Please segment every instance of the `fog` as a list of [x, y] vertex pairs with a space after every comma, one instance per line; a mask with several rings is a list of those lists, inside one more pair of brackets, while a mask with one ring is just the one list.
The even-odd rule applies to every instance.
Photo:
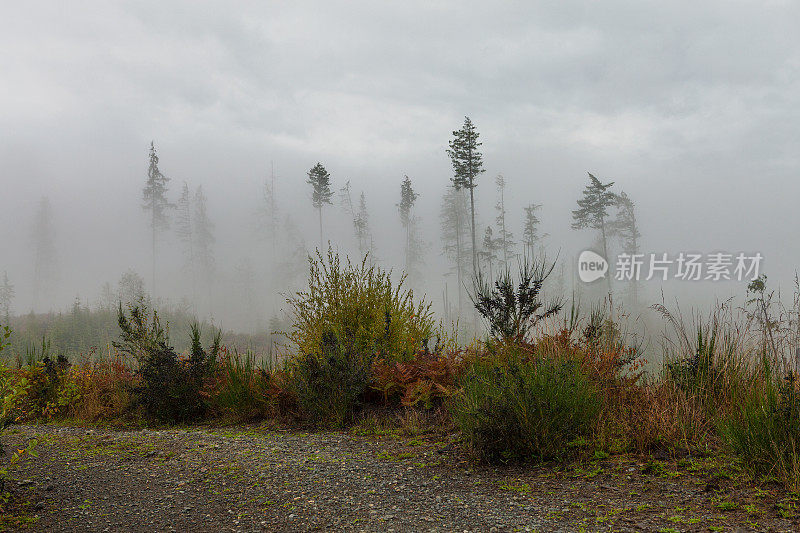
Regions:
[[[408, 175], [419, 197], [412, 210], [424, 248], [424, 265], [410, 282], [442, 311], [445, 283], [453, 305], [457, 284], [443, 250], [440, 208], [453, 176], [447, 145], [468, 115], [479, 131], [485, 169], [475, 188], [477, 242], [488, 224], [496, 230], [497, 174], [504, 175], [508, 229], [520, 243], [526, 205], [539, 204], [543, 250], [564, 263], [564, 292], [603, 297], [604, 281], [584, 284], [574, 275], [579, 251], [597, 248], [597, 232], [570, 228], [589, 172], [634, 201], [642, 253], [761, 253], [770, 287], [791, 293], [800, 250], [794, 243], [798, 224], [800, 113], [800, 6], [794, 2], [755, 2], [565, 2], [551, 3], [403, 2], [400, 6], [367, 2], [256, 2], [232, 5], [224, 2], [77, 2], [66, 6], [26, 1], [5, 6], [0, 31], [0, 269], [14, 286], [11, 314], [67, 309], [77, 299], [91, 307], [101, 302], [104, 282], [115, 288], [122, 274], [135, 270], [152, 292], [151, 230], [142, 199], [151, 140], [155, 144], [171, 202], [178, 201], [184, 181], [194, 193], [202, 185], [213, 230], [213, 274], [202, 290], [193, 291], [172, 209], [170, 228], [158, 234], [155, 296], [162, 304], [186, 302], [201, 316], [231, 330], [260, 331], [286, 307], [281, 296], [303, 286], [305, 273], [303, 255], [319, 245], [319, 228], [306, 173], [320, 161], [331, 175], [332, 203], [323, 209], [324, 237], [339, 253], [359, 256], [352, 218], [339, 202], [339, 190], [349, 182], [354, 204], [365, 193], [376, 263], [399, 273], [403, 270], [405, 234], [398, 213], [401, 181]], [[745, 294], [747, 281], [695, 282], [641, 280], [635, 314], [661, 299], [690, 307]], [[49, 201], [53, 232], [47, 273], [37, 268], [37, 216], [43, 197]], [[265, 185], [273, 183], [280, 224], [278, 243], [274, 249], [261, 215]], [[611, 238], [610, 263], [621, 246]]]

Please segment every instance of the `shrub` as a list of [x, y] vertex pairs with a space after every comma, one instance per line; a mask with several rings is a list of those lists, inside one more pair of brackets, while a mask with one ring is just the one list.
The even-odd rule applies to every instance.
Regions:
[[473, 294], [470, 294], [476, 309], [489, 324], [491, 336], [503, 342], [522, 342], [526, 340], [530, 330], [543, 320], [558, 313], [563, 306], [561, 300], [546, 304], [541, 301], [540, 292], [545, 281], [553, 271], [554, 264], [548, 267], [546, 263], [531, 263], [526, 260], [519, 264], [519, 277], [515, 280], [508, 269], [492, 284], [485, 280], [480, 272], [475, 276]]
[[298, 352], [290, 363], [290, 387], [304, 416], [314, 423], [335, 426], [342, 426], [357, 409], [368, 389], [372, 364], [377, 357], [390, 361], [408, 360], [419, 350], [426, 347], [435, 330], [430, 304], [423, 301], [415, 305], [412, 291], [403, 288], [404, 276], [396, 286], [391, 279], [391, 272], [367, 264], [368, 256], [357, 265], [347, 260], [344, 264], [329, 248], [326, 262], [318, 251], [316, 258], [309, 257], [309, 288], [286, 300], [292, 307], [293, 324], [289, 337], [297, 346]]
[[329, 248], [326, 262], [318, 251], [316, 258], [309, 256], [309, 288], [286, 300], [292, 308], [293, 325], [289, 336], [301, 354], [320, 354], [326, 341], [325, 336], [332, 336], [349, 352], [366, 356], [378, 355], [394, 360], [409, 359], [420, 349], [425, 347], [434, 334], [434, 320], [429, 304], [423, 300], [415, 305], [412, 291], [404, 288], [404, 275], [396, 285], [391, 281], [391, 272], [367, 263], [367, 256], [358, 265], [347, 261], [343, 264], [335, 253]]
[[727, 443], [736, 454], [740, 456], [748, 467], [756, 473], [775, 476], [791, 490], [800, 490], [800, 395], [798, 379], [794, 373], [787, 373], [782, 379], [770, 374], [761, 387], [754, 389], [738, 411], [731, 412], [720, 422], [720, 432]]
[[142, 303], [130, 306], [130, 319], [123, 311], [120, 304], [118, 318], [122, 341], [113, 345], [123, 353], [133, 356], [138, 362], [137, 374], [142, 381], [134, 388], [137, 403], [143, 407], [146, 414], [162, 422], [186, 422], [201, 418], [205, 413], [207, 405], [201, 391], [205, 379], [213, 368], [220, 344], [220, 334], [215, 335], [210, 353], [205, 352], [201, 344], [198, 325], [191, 326], [191, 351], [187, 360], [181, 360], [170, 345], [167, 331], [161, 326], [157, 312], [153, 311], [151, 320], [147, 307]]
[[540, 461], [561, 458], [569, 443], [579, 437], [588, 435], [600, 412], [602, 404], [597, 386], [589, 380], [576, 362], [567, 360], [558, 361], [548, 360], [525, 361], [520, 358], [514, 358], [505, 363], [478, 360], [466, 374], [462, 382], [463, 390], [451, 399], [450, 409], [455, 422], [480, 458], [492, 462], [529, 459]]
[[358, 406], [369, 384], [371, 357], [358, 353], [339, 343], [336, 337], [330, 333], [324, 336], [325, 341], [320, 354], [300, 354], [291, 362], [291, 379], [290, 386], [304, 417], [315, 424], [333, 427], [341, 427], [348, 421]]
[[73, 366], [70, 370], [70, 378], [77, 388], [79, 396], [69, 407], [69, 414], [78, 419], [93, 422], [101, 420], [115, 420], [135, 415], [135, 405], [134, 390], [140, 381], [136, 377], [132, 368], [120, 355], [112, 358], [93, 361], [87, 359]]

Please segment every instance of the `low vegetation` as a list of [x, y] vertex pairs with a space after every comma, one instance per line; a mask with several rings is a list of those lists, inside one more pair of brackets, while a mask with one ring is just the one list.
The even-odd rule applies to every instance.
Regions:
[[[287, 335], [295, 346], [281, 361], [261, 360], [252, 353], [226, 347], [218, 335], [204, 348], [199, 325], [187, 327], [188, 351], [179, 354], [171, 345], [168, 327], [143, 302], [118, 311], [119, 338], [112, 357], [68, 360], [43, 350], [37, 358], [0, 368], [3, 400], [0, 425], [29, 420], [72, 420], [133, 425], [269, 419], [282, 424], [342, 427], [374, 419], [374, 413], [412, 410], [460, 432], [463, 449], [479, 460], [496, 463], [583, 460], [623, 453], [700, 457], [717, 450], [733, 452], [753, 475], [778, 481], [794, 491], [800, 489], [800, 397], [797, 374], [783, 362], [792, 351], [791, 338], [770, 315], [768, 306], [756, 300], [755, 312], [722, 305], [707, 317], [685, 317], [658, 306], [671, 330], [665, 337], [663, 368], [646, 375], [637, 341], [623, 330], [623, 320], [607, 307], [584, 313], [575, 304], [565, 312], [561, 303], [544, 301], [542, 288], [551, 268], [524, 264], [518, 275], [504, 274], [491, 284], [477, 279], [472, 299], [489, 326], [490, 338], [459, 348], [436, 325], [428, 304], [367, 259], [358, 264], [342, 261], [331, 251], [309, 260], [309, 289], [288, 299], [294, 319]], [[4, 345], [12, 333], [6, 328], [0, 336]]]

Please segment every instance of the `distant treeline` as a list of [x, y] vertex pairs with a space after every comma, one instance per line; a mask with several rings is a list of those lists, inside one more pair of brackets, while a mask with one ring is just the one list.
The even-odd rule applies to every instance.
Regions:
[[[67, 312], [36, 314], [32, 313], [9, 318], [9, 325], [13, 331], [8, 350], [4, 354], [7, 359], [34, 357], [39, 360], [46, 355], [63, 355], [71, 359], [87, 356], [103, 356], [113, 349], [112, 343], [119, 340], [118, 310], [113, 308], [90, 309], [77, 303]], [[167, 323], [171, 334], [170, 338], [177, 352], [186, 352], [190, 347], [190, 325], [198, 321], [190, 312], [180, 309], [166, 309], [160, 312], [162, 323]], [[223, 332], [222, 338], [224, 345], [242, 352], [249, 350], [259, 354], [270, 354], [274, 350], [270, 343], [280, 341], [269, 330], [253, 334]], [[219, 328], [203, 320], [199, 323], [204, 341], [212, 338]]]

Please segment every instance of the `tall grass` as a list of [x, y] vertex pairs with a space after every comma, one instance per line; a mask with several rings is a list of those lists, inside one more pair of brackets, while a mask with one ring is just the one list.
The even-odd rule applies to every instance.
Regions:
[[584, 373], [577, 361], [563, 360], [530, 360], [517, 356], [507, 357], [500, 363], [487, 360], [477, 361], [467, 372], [462, 381], [462, 392], [454, 397], [450, 403], [450, 409], [455, 423], [479, 457], [490, 462], [506, 462], [516, 460], [530, 460], [541, 461], [564, 457], [570, 442], [581, 436], [589, 436], [602, 408], [602, 401], [598, 387]]

